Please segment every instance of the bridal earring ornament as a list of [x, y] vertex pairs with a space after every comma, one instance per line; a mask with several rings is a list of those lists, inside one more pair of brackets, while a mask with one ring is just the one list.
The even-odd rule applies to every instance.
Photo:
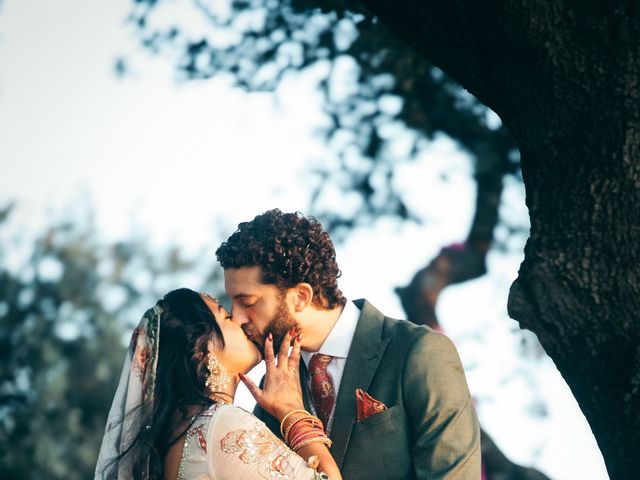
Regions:
[[218, 304], [220, 304], [220, 301], [215, 297], [214, 297], [206, 292], [201, 292], [201, 295], [213, 301]]
[[213, 397], [217, 394], [224, 393], [224, 389], [229, 385], [231, 381], [223, 365], [219, 362], [215, 356], [209, 353], [208, 356], [207, 367], [209, 374], [205, 382], [205, 386], [209, 392], [209, 396]]

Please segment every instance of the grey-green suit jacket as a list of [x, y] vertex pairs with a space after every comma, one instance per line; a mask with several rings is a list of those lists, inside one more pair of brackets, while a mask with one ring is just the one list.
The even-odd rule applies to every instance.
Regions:
[[[459, 357], [455, 348], [448, 338], [428, 328], [386, 317], [365, 300], [356, 300], [356, 304], [361, 311], [339, 389], [331, 435], [333, 443], [331, 451], [345, 479], [383, 479], [478, 480], [480, 476], [480, 439], [479, 426]], [[356, 423], [356, 388], [362, 389], [386, 405], [389, 409]], [[278, 421], [257, 406], [253, 413], [266, 423], [273, 432], [280, 436]], [[301, 360], [301, 380], [305, 385], [306, 371]], [[310, 401], [305, 395], [305, 406]]]

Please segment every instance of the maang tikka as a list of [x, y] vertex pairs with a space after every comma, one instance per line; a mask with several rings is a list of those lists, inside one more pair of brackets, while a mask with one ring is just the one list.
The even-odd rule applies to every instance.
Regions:
[[213, 354], [209, 353], [208, 358], [207, 367], [209, 374], [205, 382], [205, 387], [207, 388], [210, 397], [217, 393], [226, 393], [224, 390], [226, 386], [230, 384], [230, 379], [224, 367]]

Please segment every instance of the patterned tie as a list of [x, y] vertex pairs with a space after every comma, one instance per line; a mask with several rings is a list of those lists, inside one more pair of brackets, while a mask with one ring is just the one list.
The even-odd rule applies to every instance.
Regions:
[[327, 429], [329, 419], [335, 404], [335, 393], [331, 377], [327, 371], [327, 366], [334, 357], [316, 352], [311, 358], [309, 365], [309, 373], [311, 381], [311, 392], [313, 400], [318, 416]]

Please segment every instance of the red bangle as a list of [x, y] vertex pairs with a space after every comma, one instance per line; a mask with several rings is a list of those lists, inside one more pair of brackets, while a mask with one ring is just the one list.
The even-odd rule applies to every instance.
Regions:
[[295, 436], [299, 431], [309, 429], [307, 428], [317, 429], [324, 433], [323, 425], [321, 421], [315, 417], [310, 415], [298, 418], [295, 418], [287, 427], [284, 434], [284, 439], [287, 444], [291, 436]]
[[321, 426], [321, 422], [310, 418], [307, 418], [298, 422], [289, 430], [287, 438], [287, 444], [293, 448], [293, 446], [298, 446], [302, 443], [312, 438], [328, 438]]

